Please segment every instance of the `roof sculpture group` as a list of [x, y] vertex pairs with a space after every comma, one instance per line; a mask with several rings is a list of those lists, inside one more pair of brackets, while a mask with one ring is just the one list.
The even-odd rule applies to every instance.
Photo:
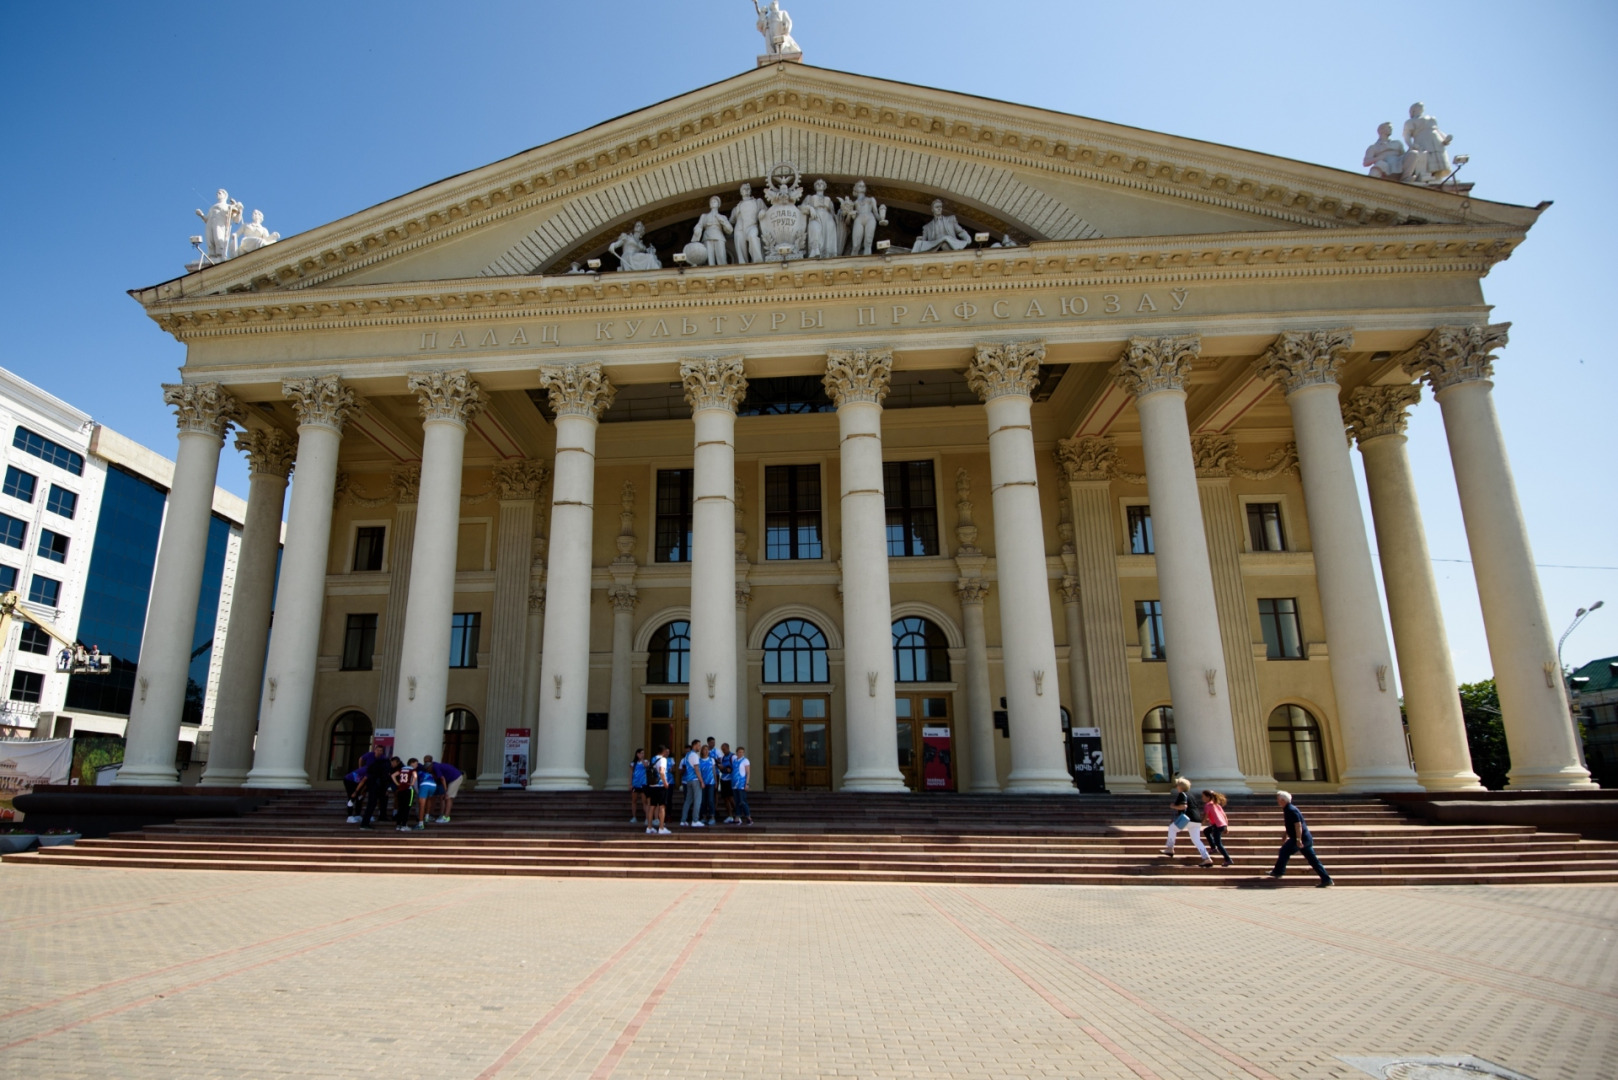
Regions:
[[[1425, 103], [1417, 102], [1409, 108], [1409, 118], [1403, 126], [1403, 143], [1393, 137], [1393, 125], [1387, 121], [1378, 126], [1379, 140], [1366, 149], [1363, 162], [1371, 177], [1425, 185], [1442, 184], [1455, 173], [1447, 150], [1454, 137], [1439, 130], [1437, 120], [1426, 112]], [[1454, 158], [1453, 167], [1467, 163], [1468, 156], [1462, 155]]]
[[197, 270], [261, 248], [280, 240], [280, 233], [268, 230], [263, 224], [263, 211], [254, 209], [250, 222], [242, 223], [243, 203], [230, 198], [225, 188], [216, 191], [216, 203], [207, 210], [197, 209], [194, 213], [205, 222], [203, 234], [189, 238], [199, 255], [197, 262], [188, 265], [188, 270]]

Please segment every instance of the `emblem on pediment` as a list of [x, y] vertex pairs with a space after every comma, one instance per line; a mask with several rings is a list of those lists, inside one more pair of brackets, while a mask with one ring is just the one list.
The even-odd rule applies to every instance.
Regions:
[[780, 261], [805, 258], [807, 252], [807, 227], [804, 212], [797, 206], [803, 197], [801, 174], [794, 164], [780, 163], [773, 167], [766, 178], [765, 199], [768, 205], [759, 222], [765, 261]]

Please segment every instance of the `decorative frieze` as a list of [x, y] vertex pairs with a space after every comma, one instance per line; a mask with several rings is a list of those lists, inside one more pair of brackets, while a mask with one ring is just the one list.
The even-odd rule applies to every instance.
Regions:
[[1346, 361], [1346, 352], [1353, 347], [1353, 333], [1347, 329], [1283, 332], [1260, 358], [1255, 367], [1256, 374], [1276, 380], [1288, 395], [1306, 387], [1336, 383], [1338, 371]]
[[211, 383], [163, 384], [163, 401], [175, 409], [177, 426], [181, 434], [204, 434], [222, 440], [231, 424], [240, 424], [243, 414], [239, 401], [219, 384]]
[[611, 406], [617, 391], [604, 374], [599, 363], [548, 365], [539, 368], [539, 385], [547, 391], [552, 410], [558, 416], [582, 416], [594, 419]]
[[848, 403], [870, 403], [880, 405], [889, 392], [892, 363], [892, 349], [860, 349], [829, 351], [827, 358], [827, 370], [823, 382], [826, 392], [838, 408]]
[[532, 459], [520, 459], [515, 461], [500, 463], [494, 467], [492, 475], [493, 488], [501, 501], [536, 500], [542, 495], [550, 473], [544, 462]]
[[1232, 476], [1250, 480], [1270, 480], [1284, 472], [1295, 472], [1299, 469], [1296, 443], [1288, 443], [1271, 452], [1262, 467], [1256, 469], [1248, 467], [1242, 462], [1234, 437], [1220, 434], [1200, 434], [1192, 436], [1192, 453], [1198, 478], [1214, 478]]
[[1185, 382], [1200, 351], [1200, 337], [1195, 334], [1149, 338], [1139, 337], [1130, 339], [1114, 370], [1115, 379], [1120, 387], [1137, 398], [1153, 393], [1165, 391], [1184, 392]]
[[424, 422], [450, 422], [464, 426], [470, 418], [486, 406], [487, 397], [465, 368], [457, 370], [419, 372], [411, 373], [407, 378], [407, 387], [418, 396], [420, 413]]
[[1435, 328], [1404, 361], [1404, 369], [1410, 374], [1427, 380], [1435, 395], [1459, 383], [1492, 379], [1493, 354], [1508, 343], [1509, 322], [1484, 326], [1451, 326]]
[[989, 583], [981, 578], [972, 577], [959, 579], [956, 585], [956, 593], [961, 605], [981, 606], [986, 599], [989, 589]]
[[294, 465], [297, 447], [294, 439], [278, 429], [248, 429], [238, 433], [234, 442], [235, 448], [247, 455], [250, 474], [263, 474], [285, 479], [289, 476]]
[[721, 409], [734, 412], [745, 397], [747, 386], [742, 357], [733, 355], [681, 359], [680, 373], [685, 399], [694, 412], [709, 409]]
[[414, 503], [418, 501], [421, 478], [421, 471], [419, 465], [405, 465], [393, 471], [390, 478], [390, 484], [396, 503]]
[[1388, 386], [1365, 386], [1356, 389], [1343, 404], [1342, 408], [1345, 425], [1360, 445], [1379, 437], [1405, 434], [1408, 420], [1407, 410], [1420, 400], [1421, 393], [1419, 384]]
[[340, 433], [347, 421], [356, 416], [362, 407], [354, 391], [344, 383], [339, 375], [329, 375], [287, 379], [283, 381], [282, 391], [299, 419], [300, 426], [325, 426]]
[[970, 389], [985, 403], [997, 397], [1008, 395], [1031, 396], [1039, 380], [1039, 368], [1045, 357], [1045, 342], [1041, 340], [978, 344], [974, 358], [965, 374]]
[[1056, 460], [1068, 482], [1110, 480], [1118, 469], [1116, 443], [1110, 438], [1099, 436], [1082, 436], [1076, 438], [1058, 441], [1055, 453]]

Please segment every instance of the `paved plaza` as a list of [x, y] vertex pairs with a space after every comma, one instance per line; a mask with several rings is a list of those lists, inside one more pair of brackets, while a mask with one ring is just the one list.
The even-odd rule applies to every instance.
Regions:
[[460, 1080], [541, 1077], [1000, 1077], [1215, 1078], [1364, 1077], [1340, 1057], [1471, 1054], [1538, 1079], [1618, 1076], [1618, 887], [1585, 887], [1206, 891], [1166, 888], [956, 887], [783, 883], [663, 883], [377, 875], [137, 871], [10, 866], [1, 867], [0, 1077], [386, 1077]]

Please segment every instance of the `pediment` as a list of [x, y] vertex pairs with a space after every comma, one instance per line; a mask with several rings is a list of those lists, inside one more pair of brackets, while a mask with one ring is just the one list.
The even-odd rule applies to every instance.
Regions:
[[218, 293], [546, 275], [593, 254], [637, 219], [674, 237], [719, 192], [730, 206], [740, 182], [759, 180], [775, 163], [791, 162], [810, 180], [823, 176], [837, 195], [861, 177], [902, 212], [893, 228], [911, 227], [931, 196], [942, 197], [970, 228], [1012, 235], [1019, 243], [1367, 228], [1375, 230], [1406, 224], [1528, 227], [1539, 212], [1240, 150], [1007, 103], [794, 64], [779, 64], [728, 79], [417, 191], [214, 267], [135, 293], [144, 304]]

